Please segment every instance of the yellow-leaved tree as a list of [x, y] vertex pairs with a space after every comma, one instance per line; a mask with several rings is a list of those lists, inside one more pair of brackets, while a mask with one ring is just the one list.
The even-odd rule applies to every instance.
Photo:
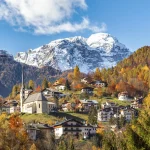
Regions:
[[24, 130], [22, 119], [18, 116], [20, 115], [16, 114], [11, 115], [9, 119], [7, 115], [6, 114], [2, 114], [1, 116], [0, 114], [0, 149], [5, 150], [9, 149], [10, 150], [17, 150], [15, 149], [21, 150], [25, 150], [29, 149], [30, 145], [29, 139], [25, 129]]
[[102, 80], [102, 76], [99, 68], [96, 68], [95, 72], [94, 73], [94, 79], [97, 80]]
[[76, 80], [76, 81], [80, 79], [80, 71], [78, 66], [77, 65], [74, 69], [74, 80]]

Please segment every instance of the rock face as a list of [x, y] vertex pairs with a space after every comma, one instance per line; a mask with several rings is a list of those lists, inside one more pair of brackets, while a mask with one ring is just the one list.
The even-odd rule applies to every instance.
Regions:
[[[22, 64], [18, 62], [16, 62], [13, 58], [13, 56], [9, 54], [5, 51], [4, 50], [0, 50], [0, 95], [4, 96], [8, 96], [9, 92], [10, 93], [13, 86], [13, 85], [18, 84], [22, 83], [21, 82]], [[25, 80], [25, 82], [27, 82], [31, 79], [32, 80], [36, 82], [34, 83], [41, 84], [41, 82], [44, 78], [45, 77], [49, 80], [53, 75], [53, 77], [56, 75], [60, 73], [61, 72], [49, 66], [43, 67], [44, 68], [39, 68], [32, 66], [31, 66], [24, 64]]]
[[15, 58], [16, 61], [24, 63], [28, 65], [36, 66], [37, 67], [50, 66], [56, 69], [63, 71], [70, 69], [72, 69], [77, 65], [78, 65], [81, 71], [86, 73], [92, 71], [97, 67], [102, 68], [106, 68], [114, 66], [120, 61], [125, 58], [129, 56], [131, 53], [128, 48], [124, 45], [120, 43], [117, 39], [109, 34], [105, 33], [99, 33], [91, 35], [88, 39], [79, 36], [70, 38], [61, 39], [53, 41], [46, 45], [44, 45], [36, 49], [31, 50], [33, 49], [28, 50], [28, 52], [19, 52]]

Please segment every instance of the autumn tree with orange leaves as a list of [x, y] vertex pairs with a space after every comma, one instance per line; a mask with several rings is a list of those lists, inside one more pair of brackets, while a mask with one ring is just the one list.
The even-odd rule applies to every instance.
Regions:
[[83, 88], [83, 84], [79, 83], [77, 83], [74, 87], [75, 90], [81, 90]]
[[64, 85], [66, 81], [66, 79], [64, 78], [59, 78], [58, 82], [59, 80], [59, 84], [63, 84]]
[[36, 89], [36, 92], [40, 92], [41, 90], [41, 86], [39, 84]]
[[[8, 121], [6, 116], [1, 119], [0, 122], [0, 134], [1, 132], [0, 137], [0, 149], [7, 150], [5, 149], [16, 150], [28, 150], [30, 146], [31, 143], [29, 141], [28, 135], [25, 129], [24, 129], [22, 120], [19, 116], [18, 114], [14, 114], [8, 119]], [[1, 123], [2, 122], [3, 120], [3, 123]]]

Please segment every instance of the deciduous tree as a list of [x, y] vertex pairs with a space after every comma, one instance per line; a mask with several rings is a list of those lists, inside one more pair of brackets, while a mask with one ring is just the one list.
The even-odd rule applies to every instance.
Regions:
[[102, 80], [102, 76], [99, 68], [96, 68], [94, 75], [94, 79], [97, 80]]
[[78, 66], [77, 65], [74, 69], [74, 80], [76, 80], [76, 81], [80, 79], [80, 71]]
[[29, 80], [28, 87], [29, 88], [33, 90], [34, 90], [34, 87], [35, 85], [33, 80]]

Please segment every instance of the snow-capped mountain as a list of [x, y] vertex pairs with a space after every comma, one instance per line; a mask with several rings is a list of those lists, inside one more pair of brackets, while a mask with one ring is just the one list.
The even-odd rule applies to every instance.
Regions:
[[120, 61], [131, 54], [130, 50], [124, 45], [121, 43], [114, 37], [109, 34], [105, 33], [96, 33], [98, 34], [93, 34], [88, 38], [86, 38], [79, 36], [74, 37], [70, 38], [61, 39], [53, 41], [46, 45], [44, 45], [36, 49], [31, 50], [33, 49], [28, 50], [28, 52], [19, 52], [15, 58], [16, 61], [20, 62], [37, 67], [50, 66], [56, 69], [63, 71], [70, 69], [72, 69], [77, 65], [78, 65], [81, 71], [86, 73], [92, 71], [97, 67], [102, 68], [106, 68], [111, 67], [116, 65], [118, 61]]

